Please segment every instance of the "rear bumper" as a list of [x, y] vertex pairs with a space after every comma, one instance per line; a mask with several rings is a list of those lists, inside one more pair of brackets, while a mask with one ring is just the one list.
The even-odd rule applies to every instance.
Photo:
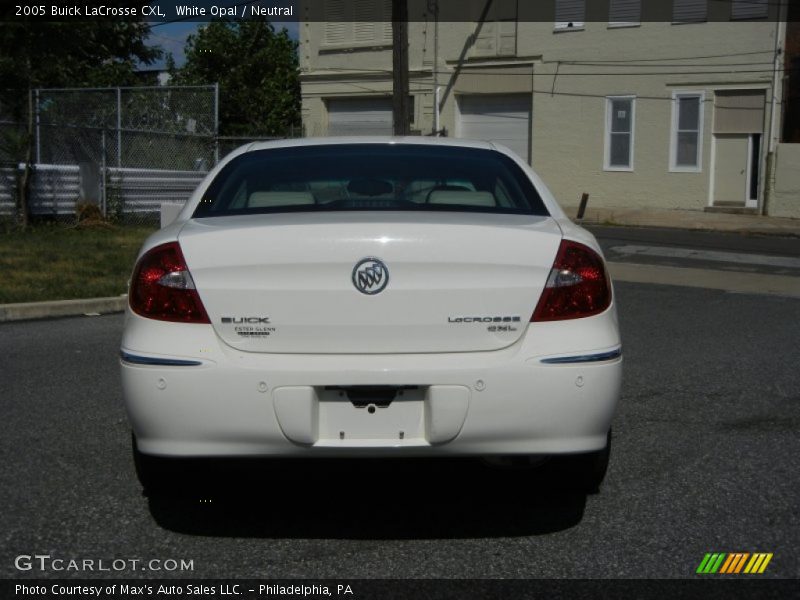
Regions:
[[[603, 448], [620, 392], [622, 360], [614, 307], [602, 315], [570, 322], [532, 324], [518, 342], [505, 349], [489, 352], [425, 354], [343, 355], [256, 354], [236, 351], [220, 341], [210, 326], [153, 322], [128, 313], [122, 345], [121, 365], [124, 401], [142, 453], [169, 456], [373, 456], [550, 454], [592, 451]], [[356, 407], [340, 388], [350, 386], [397, 386], [404, 390], [387, 407]]]

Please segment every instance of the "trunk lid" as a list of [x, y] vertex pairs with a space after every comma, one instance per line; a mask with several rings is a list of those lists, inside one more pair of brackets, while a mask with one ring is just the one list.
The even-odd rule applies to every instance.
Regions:
[[[546, 282], [562, 236], [558, 225], [551, 217], [447, 212], [316, 212], [217, 217], [189, 221], [178, 236], [180, 245], [200, 296], [217, 334], [227, 344], [241, 351], [272, 353], [407, 353], [485, 351], [507, 347], [522, 336]], [[373, 259], [383, 261], [387, 273]]]

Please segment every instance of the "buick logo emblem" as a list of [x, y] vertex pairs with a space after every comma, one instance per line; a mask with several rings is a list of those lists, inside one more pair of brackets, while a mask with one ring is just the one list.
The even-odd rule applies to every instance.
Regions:
[[379, 259], [372, 257], [368, 257], [359, 261], [355, 266], [352, 272], [352, 281], [355, 288], [363, 294], [372, 295], [379, 293], [385, 289], [389, 280], [389, 273], [385, 264]]

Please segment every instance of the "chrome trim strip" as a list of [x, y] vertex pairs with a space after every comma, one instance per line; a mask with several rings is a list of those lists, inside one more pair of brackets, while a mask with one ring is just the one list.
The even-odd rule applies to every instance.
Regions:
[[600, 353], [584, 355], [560, 357], [548, 358], [541, 359], [540, 362], [546, 364], [564, 364], [587, 363], [613, 360], [622, 356], [622, 348], [617, 348], [617, 349]]
[[138, 365], [159, 366], [196, 366], [203, 365], [201, 361], [177, 359], [160, 358], [134, 355], [122, 350], [120, 352], [120, 358], [125, 362]]

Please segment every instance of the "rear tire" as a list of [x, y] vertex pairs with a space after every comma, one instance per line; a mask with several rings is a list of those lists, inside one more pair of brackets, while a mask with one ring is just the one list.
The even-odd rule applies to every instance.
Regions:
[[175, 479], [175, 469], [169, 468], [172, 466], [167, 458], [144, 454], [139, 450], [136, 438], [132, 433], [132, 452], [134, 465], [137, 477], [144, 490], [146, 495], [159, 494], [164, 494], [169, 492], [174, 489]]
[[607, 443], [604, 449], [592, 452], [558, 457], [553, 462], [554, 472], [560, 484], [570, 490], [587, 494], [597, 493], [606, 475], [610, 457], [612, 433], [609, 429], [607, 436]]

